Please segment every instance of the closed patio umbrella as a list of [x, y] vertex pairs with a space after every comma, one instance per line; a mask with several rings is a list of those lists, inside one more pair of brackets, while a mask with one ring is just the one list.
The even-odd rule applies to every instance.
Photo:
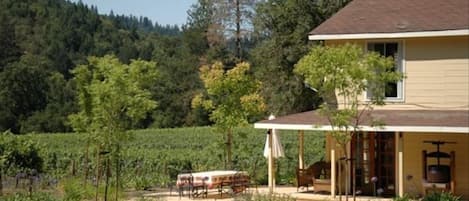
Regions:
[[269, 155], [269, 136], [271, 133], [272, 137], [272, 156], [273, 158], [277, 158], [284, 157], [284, 152], [283, 147], [281, 143], [279, 135], [278, 136], [279, 131], [275, 129], [271, 129], [270, 131], [269, 129], [266, 139], [266, 141], [264, 149], [264, 155], [267, 159]]

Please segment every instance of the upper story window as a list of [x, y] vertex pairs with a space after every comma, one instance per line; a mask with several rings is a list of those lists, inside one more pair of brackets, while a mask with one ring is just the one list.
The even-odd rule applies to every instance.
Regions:
[[[367, 50], [376, 52], [383, 56], [388, 57], [392, 57], [395, 61], [393, 70], [396, 71], [403, 72], [403, 57], [401, 43], [395, 42], [369, 42], [367, 46]], [[385, 96], [387, 101], [403, 101], [403, 84], [402, 80], [397, 82], [390, 82], [386, 84], [385, 92]], [[371, 91], [367, 91], [367, 96], [368, 100], [372, 96]]]

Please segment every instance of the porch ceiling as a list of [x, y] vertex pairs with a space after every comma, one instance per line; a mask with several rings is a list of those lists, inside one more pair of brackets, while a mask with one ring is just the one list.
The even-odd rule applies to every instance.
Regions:
[[[359, 124], [362, 131], [388, 131], [411, 132], [440, 132], [463, 133], [469, 134], [469, 110], [374, 110], [363, 115]], [[329, 131], [332, 129], [327, 119], [319, 114], [317, 111], [309, 111], [307, 112], [300, 113], [279, 117], [272, 120], [265, 120], [255, 123], [255, 128], [269, 129], [302, 130], [316, 130]], [[374, 127], [372, 125], [372, 119], [384, 123], [384, 126]]]

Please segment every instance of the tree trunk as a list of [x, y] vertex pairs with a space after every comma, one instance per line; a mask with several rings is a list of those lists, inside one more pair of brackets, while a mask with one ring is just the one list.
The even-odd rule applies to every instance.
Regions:
[[241, 61], [241, 15], [240, 4], [240, 0], [235, 0], [236, 4], [236, 55], [239, 61]]
[[119, 170], [120, 162], [120, 147], [121, 146], [117, 145], [117, 151], [116, 149], [117, 154], [116, 167], [116, 178], [115, 195], [115, 199], [116, 201], [118, 200], [119, 186], [120, 188], [119, 183], [120, 168]]
[[29, 184], [28, 188], [29, 194], [30, 199], [32, 199], [33, 184], [34, 178], [32, 174], [30, 172], [29, 174]]
[[104, 201], [107, 201], [108, 189], [109, 185], [110, 169], [110, 161], [109, 157], [111, 156], [107, 156], [106, 161], [106, 175], [105, 188], [104, 197]]
[[349, 156], [348, 152], [347, 145], [344, 145], [344, 152], [345, 170], [345, 200], [348, 201], [349, 190], [350, 186], [349, 184], [350, 178], [349, 157], [348, 159], [348, 155]]
[[226, 144], [227, 148], [227, 167], [228, 169], [232, 169], [232, 130], [230, 129], [228, 129], [227, 134], [227, 140]]
[[99, 191], [100, 175], [100, 149], [99, 147], [97, 151], [96, 155], [97, 153], [96, 159], [97, 157], [96, 168], [96, 186], [95, 201], [98, 201]]
[[74, 178], [76, 175], [76, 160], [74, 159], [72, 159], [71, 170], [71, 174]]
[[3, 196], [3, 181], [2, 172], [2, 168], [0, 168], [0, 196]]
[[88, 139], [87, 141], [85, 153], [84, 166], [85, 166], [84, 169], [85, 173], [84, 171], [84, 186], [86, 189], [87, 183], [87, 182], [89, 171], [88, 163], [89, 157], [89, 145], [90, 143]]

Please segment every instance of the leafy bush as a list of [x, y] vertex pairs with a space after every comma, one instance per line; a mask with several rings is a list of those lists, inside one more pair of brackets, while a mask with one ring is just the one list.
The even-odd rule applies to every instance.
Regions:
[[35, 175], [42, 172], [43, 166], [43, 159], [40, 155], [41, 150], [38, 144], [31, 139], [27, 137], [25, 138], [16, 136], [12, 134], [7, 131], [6, 133], [0, 134], [0, 156], [2, 159], [0, 162], [0, 167], [2, 171], [10, 175], [14, 175], [21, 172], [24, 173]]
[[393, 198], [393, 201], [411, 201], [415, 200], [413, 199], [408, 195], [407, 194], [402, 197], [397, 197]]
[[93, 196], [93, 190], [89, 185], [88, 188], [84, 188], [84, 187], [79, 179], [67, 179], [63, 181], [61, 186], [62, 186], [64, 193], [63, 201], [79, 201], [92, 198]]
[[460, 198], [448, 192], [443, 192], [439, 193], [432, 193], [428, 195], [427, 195], [421, 200], [424, 201], [459, 201], [460, 199]]
[[132, 187], [136, 190], [148, 190], [152, 185], [152, 183], [150, 179], [146, 177], [142, 176], [136, 176], [138, 177], [134, 177], [131, 181], [131, 187]]

